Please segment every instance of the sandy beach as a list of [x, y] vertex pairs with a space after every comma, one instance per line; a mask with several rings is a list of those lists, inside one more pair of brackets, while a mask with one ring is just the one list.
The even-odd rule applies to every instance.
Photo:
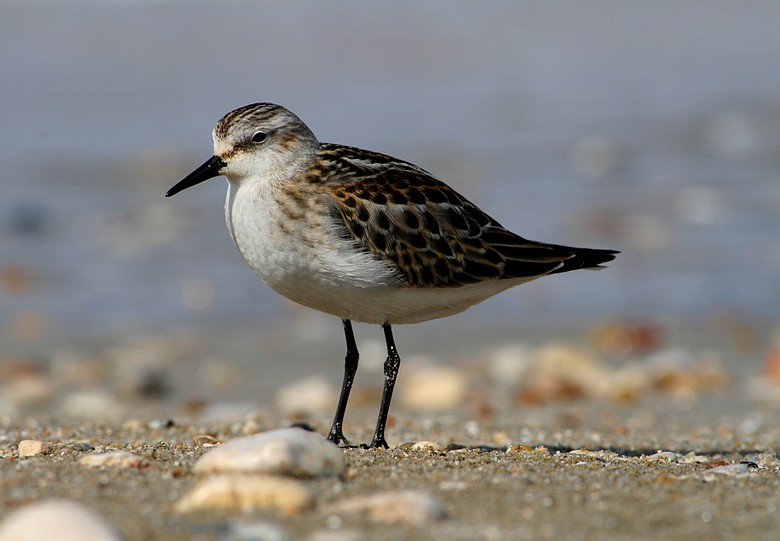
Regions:
[[[231, 440], [305, 421], [321, 435], [327, 432], [340, 376], [339, 342], [326, 336], [317, 341], [282, 344], [276, 331], [257, 334], [248, 328], [210, 333], [195, 329], [68, 352], [48, 364], [31, 359], [6, 359], [16, 374], [5, 378], [2, 426], [2, 518], [43, 498], [75, 500], [95, 511], [125, 539], [702, 539], [758, 539], [778, 529], [780, 466], [775, 452], [780, 438], [777, 386], [768, 370], [771, 329], [755, 329], [755, 349], [747, 351], [744, 337], [708, 337], [706, 327], [676, 335], [660, 330], [655, 343], [637, 342], [637, 326], [610, 324], [578, 333], [563, 329], [479, 347], [463, 328], [449, 339], [440, 328], [428, 333], [408, 333], [408, 352], [388, 430], [389, 450], [343, 449], [346, 472], [301, 480], [314, 498], [310, 507], [292, 512], [271, 508], [248, 511], [215, 508], [193, 513], [179, 512], [176, 505], [201, 479], [192, 469], [198, 458]], [[387, 523], [367, 512], [338, 512], [340, 502], [403, 489], [418, 491], [442, 507], [446, 516]], [[346, 434], [356, 443], [370, 440], [382, 377], [366, 358], [365, 373], [360, 373], [347, 415]], [[88, 467], [80, 462], [85, 456], [120, 450], [143, 458], [141, 465]], [[19, 443], [26, 439], [48, 443], [42, 455], [20, 457]], [[291, 388], [299, 400], [285, 402], [283, 390]], [[721, 343], [717, 349], [701, 349], [700, 342]], [[305, 363], [284, 362], [285, 357], [310, 359]], [[373, 343], [359, 342], [368, 355]], [[374, 328], [360, 326], [359, 335]]]

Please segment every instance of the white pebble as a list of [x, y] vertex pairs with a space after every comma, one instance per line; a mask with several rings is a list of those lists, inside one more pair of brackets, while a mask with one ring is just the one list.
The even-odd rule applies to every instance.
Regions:
[[0, 525], [0, 541], [119, 541], [119, 536], [103, 519], [94, 512], [81, 504], [66, 500], [46, 500], [22, 508], [9, 515]]
[[44, 441], [34, 440], [22, 440], [18, 446], [18, 452], [20, 457], [24, 457], [39, 456], [48, 454], [52, 451], [53, 447], [52, 443]]
[[441, 443], [433, 441], [420, 441], [413, 444], [411, 448], [414, 450], [432, 452], [445, 452], [445, 447]]
[[677, 462], [681, 458], [680, 454], [670, 451], [662, 451], [660, 450], [655, 453], [646, 457], [647, 459], [652, 460], [665, 460], [671, 462]]
[[338, 396], [337, 389], [327, 380], [320, 377], [311, 377], [288, 384], [280, 388], [276, 395], [275, 403], [278, 409], [282, 414], [289, 417], [315, 415], [330, 411], [336, 407]]
[[757, 469], [757, 464], [750, 462], [744, 462], [740, 463], [732, 464], [716, 467], [711, 469], [706, 472], [708, 474], [731, 475], [736, 475], [745, 474]]
[[145, 458], [125, 451], [114, 451], [103, 453], [87, 455], [79, 459], [79, 463], [87, 466], [94, 467], [131, 468], [144, 469], [151, 466], [150, 462]]
[[266, 473], [306, 477], [344, 473], [346, 465], [342, 451], [322, 436], [299, 428], [284, 428], [229, 441], [201, 457], [195, 465], [194, 471], [199, 474], [222, 473]]
[[589, 395], [608, 396], [610, 391], [611, 371], [594, 355], [582, 347], [560, 342], [549, 342], [536, 349], [533, 354], [529, 375], [531, 386], [540, 389], [559, 388], [559, 382], [568, 382], [582, 392]]
[[411, 490], [402, 490], [398, 491], [390, 491], [352, 497], [336, 502], [327, 511], [331, 513], [366, 513], [369, 519], [375, 522], [386, 523], [400, 523], [409, 525], [420, 526], [429, 522], [446, 519], [447, 515], [446, 511], [440, 500], [426, 492]]
[[401, 395], [401, 402], [410, 409], [426, 411], [443, 411], [454, 407], [466, 401], [467, 381], [463, 372], [453, 367], [432, 365], [408, 365], [409, 369], [399, 390]]
[[253, 476], [219, 475], [201, 481], [176, 504], [176, 510], [180, 512], [188, 512], [212, 509], [236, 509], [246, 512], [259, 509], [278, 509], [290, 515], [310, 507], [313, 503], [313, 496], [307, 487], [300, 481], [270, 476]]
[[525, 376], [531, 363], [530, 350], [525, 344], [508, 344], [494, 350], [489, 354], [488, 365], [489, 374], [492, 380], [498, 385], [505, 388], [510, 388], [519, 385]]
[[678, 459], [680, 463], [687, 464], [699, 464], [706, 463], [710, 460], [708, 457], [701, 455], [697, 455], [692, 451]]
[[82, 419], [102, 420], [111, 419], [116, 419], [125, 414], [124, 406], [118, 401], [116, 397], [107, 391], [99, 390], [87, 390], [85, 391], [78, 391], [71, 393], [64, 398], [60, 406], [59, 410], [62, 415]]

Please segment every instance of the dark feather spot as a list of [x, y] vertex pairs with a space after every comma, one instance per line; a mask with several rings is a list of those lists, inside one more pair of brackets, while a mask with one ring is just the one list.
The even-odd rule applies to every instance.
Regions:
[[421, 211], [422, 227], [430, 233], [428, 234], [437, 235], [441, 235], [441, 230], [438, 222], [432, 214], [426, 210]]
[[387, 202], [387, 198], [384, 193], [380, 192], [378, 192], [372, 195], [374, 196], [366, 198], [369, 199], [378, 205], [385, 205]]
[[354, 221], [349, 224], [350, 230], [355, 237], [359, 239], [363, 238], [364, 232], [364, 227], [359, 223]]
[[453, 257], [454, 254], [450, 245], [445, 238], [441, 237], [436, 238], [430, 238], [431, 249], [435, 252], [443, 257]]
[[390, 229], [390, 220], [385, 212], [379, 211], [376, 215], [376, 225], [381, 229], [386, 231]]
[[406, 190], [409, 185], [406, 179], [399, 176], [392, 179], [392, 188], [398, 190]]
[[420, 220], [414, 212], [408, 211], [402, 215], [403, 220], [408, 228], [414, 230], [418, 230], [420, 227]]
[[429, 266], [424, 266], [419, 270], [419, 274], [421, 281], [422, 285], [432, 286], [436, 285], [437, 281], [434, 274], [433, 269]]
[[376, 250], [380, 252], [385, 252], [387, 247], [387, 239], [385, 235], [380, 233], [381, 232], [374, 231], [371, 237], [372, 242]]
[[457, 193], [447, 188], [444, 192], [445, 196], [450, 204], [458, 206], [462, 204], [461, 198], [457, 194]]
[[390, 201], [395, 204], [403, 205], [407, 204], [407, 198], [404, 192], [399, 190], [395, 190], [390, 193]]
[[416, 204], [423, 205], [427, 202], [426, 198], [421, 191], [415, 188], [409, 188], [406, 193], [408, 199], [412, 204]]
[[411, 233], [413, 234], [408, 235], [408, 241], [411, 246], [417, 249], [428, 249], [428, 244], [424, 236], [416, 233]]
[[461, 231], [468, 230], [468, 225], [467, 221], [463, 215], [452, 207], [448, 207], [446, 211], [446, 219], [451, 226], [455, 229]]
[[370, 215], [370, 214], [368, 210], [365, 206], [366, 205], [359, 205], [356, 209], [357, 217], [360, 221], [365, 222], [369, 221]]
[[436, 204], [446, 203], [447, 199], [446, 195], [440, 189], [436, 188], [430, 188], [425, 190], [425, 198], [428, 202]]
[[343, 199], [343, 204], [347, 206], [347, 207], [354, 208], [356, 207], [358, 203], [356, 199], [355, 198], [351, 196], [347, 196], [347, 197]]

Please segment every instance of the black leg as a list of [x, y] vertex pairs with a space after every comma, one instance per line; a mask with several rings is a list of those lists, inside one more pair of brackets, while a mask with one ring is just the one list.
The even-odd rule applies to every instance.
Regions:
[[387, 357], [384, 366], [384, 385], [379, 414], [375, 431], [370, 447], [373, 448], [389, 448], [385, 438], [385, 431], [392, 395], [400, 364], [400, 358], [397, 352], [392, 333], [391, 327], [389, 323], [384, 323], [383, 326], [387, 348]]
[[347, 351], [345, 359], [345, 366], [343, 382], [339, 400], [331, 429], [328, 438], [332, 442], [337, 445], [343, 442], [344, 444], [349, 445], [349, 443], [343, 434], [342, 427], [347, 404], [354, 379], [358, 367], [359, 353], [355, 341], [351, 320], [343, 319], [343, 323], [347, 347]]

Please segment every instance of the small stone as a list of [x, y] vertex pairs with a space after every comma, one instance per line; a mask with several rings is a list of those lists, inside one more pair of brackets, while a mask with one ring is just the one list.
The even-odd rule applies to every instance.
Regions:
[[116, 396], [105, 390], [86, 390], [84, 391], [77, 391], [65, 396], [59, 409], [61, 414], [70, 417], [82, 419], [99, 420], [116, 419], [122, 416], [125, 410], [124, 405], [117, 400]]
[[720, 466], [707, 470], [706, 474], [731, 475], [736, 475], [745, 474], [757, 469], [758, 465], [752, 462], [740, 462], [742, 463], [731, 464]]
[[706, 463], [710, 460], [705, 456], [701, 455], [697, 455], [692, 451], [681, 457], [677, 460], [684, 464], [701, 464]]
[[326, 379], [319, 377], [311, 377], [285, 385], [276, 394], [276, 406], [283, 415], [290, 417], [304, 417], [329, 412], [335, 408], [338, 397], [338, 393], [334, 386]]
[[217, 445], [221, 443], [221, 440], [211, 435], [207, 434], [197, 434], [193, 439], [193, 444], [196, 446], [204, 446], [209, 447]]
[[143, 428], [143, 424], [140, 420], [134, 419], [130, 419], [121, 424], [123, 429], [132, 432], [140, 432]]
[[444, 446], [441, 443], [433, 441], [421, 441], [414, 443], [411, 447], [412, 450], [431, 452], [445, 452], [446, 450]]
[[270, 476], [254, 476], [220, 475], [201, 481], [176, 504], [175, 509], [180, 512], [188, 512], [213, 509], [238, 509], [245, 512], [261, 509], [278, 509], [289, 514], [294, 514], [313, 506], [313, 496], [307, 487], [300, 481]]
[[520, 384], [526, 374], [531, 362], [530, 353], [530, 349], [526, 346], [522, 344], [508, 344], [494, 350], [489, 354], [488, 365], [489, 374], [492, 380], [499, 386], [513, 388]]
[[49, 541], [55, 539], [59, 541], [119, 541], [120, 537], [103, 519], [90, 509], [78, 503], [66, 500], [45, 500], [22, 508], [7, 516], [0, 526], [0, 541]]
[[343, 452], [330, 442], [318, 434], [298, 428], [284, 428], [229, 441], [204, 455], [195, 464], [194, 471], [200, 474], [223, 473], [264, 473], [306, 477], [343, 473], [346, 467]]
[[24, 440], [19, 443], [18, 448], [19, 456], [24, 457], [39, 456], [49, 454], [54, 448], [53, 444], [49, 442], [36, 440]]
[[653, 387], [666, 391], [670, 391], [679, 395], [681, 391], [695, 397], [696, 393], [703, 390], [713, 390], [722, 389], [728, 383], [728, 377], [722, 366], [722, 362], [718, 356], [712, 353], [695, 356], [685, 350], [674, 348], [666, 348], [649, 356], [646, 361], [648, 373]]
[[467, 388], [467, 380], [462, 371], [452, 367], [432, 365], [411, 365], [400, 388], [401, 400], [404, 406], [414, 410], [431, 411], [443, 411], [459, 405], [465, 401]]
[[94, 451], [95, 447], [88, 443], [84, 442], [71, 442], [73, 443], [68, 443], [61, 446], [65, 449], [73, 451], [79, 453]]
[[677, 462], [681, 458], [680, 454], [670, 451], [660, 451], [660, 450], [655, 453], [646, 457], [649, 460], [663, 460], [671, 462]]
[[154, 419], [147, 422], [146, 427], [150, 430], [158, 430], [175, 427], [175, 421], [171, 419]]
[[615, 321], [601, 324], [592, 329], [590, 333], [591, 341], [600, 348], [616, 356], [644, 356], [658, 349], [663, 342], [664, 336], [663, 330], [655, 323], [647, 321], [632, 322], [628, 321]]
[[241, 433], [246, 436], [254, 435], [260, 432], [261, 428], [260, 422], [254, 418], [248, 418], [244, 423], [241, 428]]
[[518, 397], [520, 402], [526, 404], [537, 404], [554, 401], [569, 400], [587, 396], [603, 396], [609, 392], [610, 372], [599, 359], [584, 348], [562, 343], [553, 342], [542, 345], [534, 351], [526, 380]]
[[[7, 380], [8, 384], [3, 387], [3, 398], [13, 405], [23, 408], [28, 408], [47, 404], [56, 391], [56, 387], [53, 381], [42, 374], [28, 373], [16, 374]], [[0, 359], [0, 363], [4, 363], [5, 359]]]
[[524, 445], [519, 444], [515, 444], [510, 446], [505, 450], [509, 454], [513, 454], [530, 453], [534, 451], [534, 448]]
[[329, 507], [328, 512], [333, 513], [366, 513], [369, 519], [375, 522], [386, 523], [398, 523], [416, 526], [421, 526], [429, 522], [447, 519], [447, 513], [442, 503], [437, 498], [426, 492], [413, 490], [401, 490], [399, 491], [390, 491], [352, 497], [337, 502]]
[[508, 448], [511, 444], [511, 440], [505, 432], [501, 431], [501, 432], [492, 433], [491, 437], [492, 443], [493, 443], [500, 447], [504, 447]]
[[79, 463], [87, 466], [94, 467], [129, 468], [144, 469], [151, 467], [151, 463], [146, 458], [124, 451], [115, 451], [103, 453], [87, 455], [79, 459]]

